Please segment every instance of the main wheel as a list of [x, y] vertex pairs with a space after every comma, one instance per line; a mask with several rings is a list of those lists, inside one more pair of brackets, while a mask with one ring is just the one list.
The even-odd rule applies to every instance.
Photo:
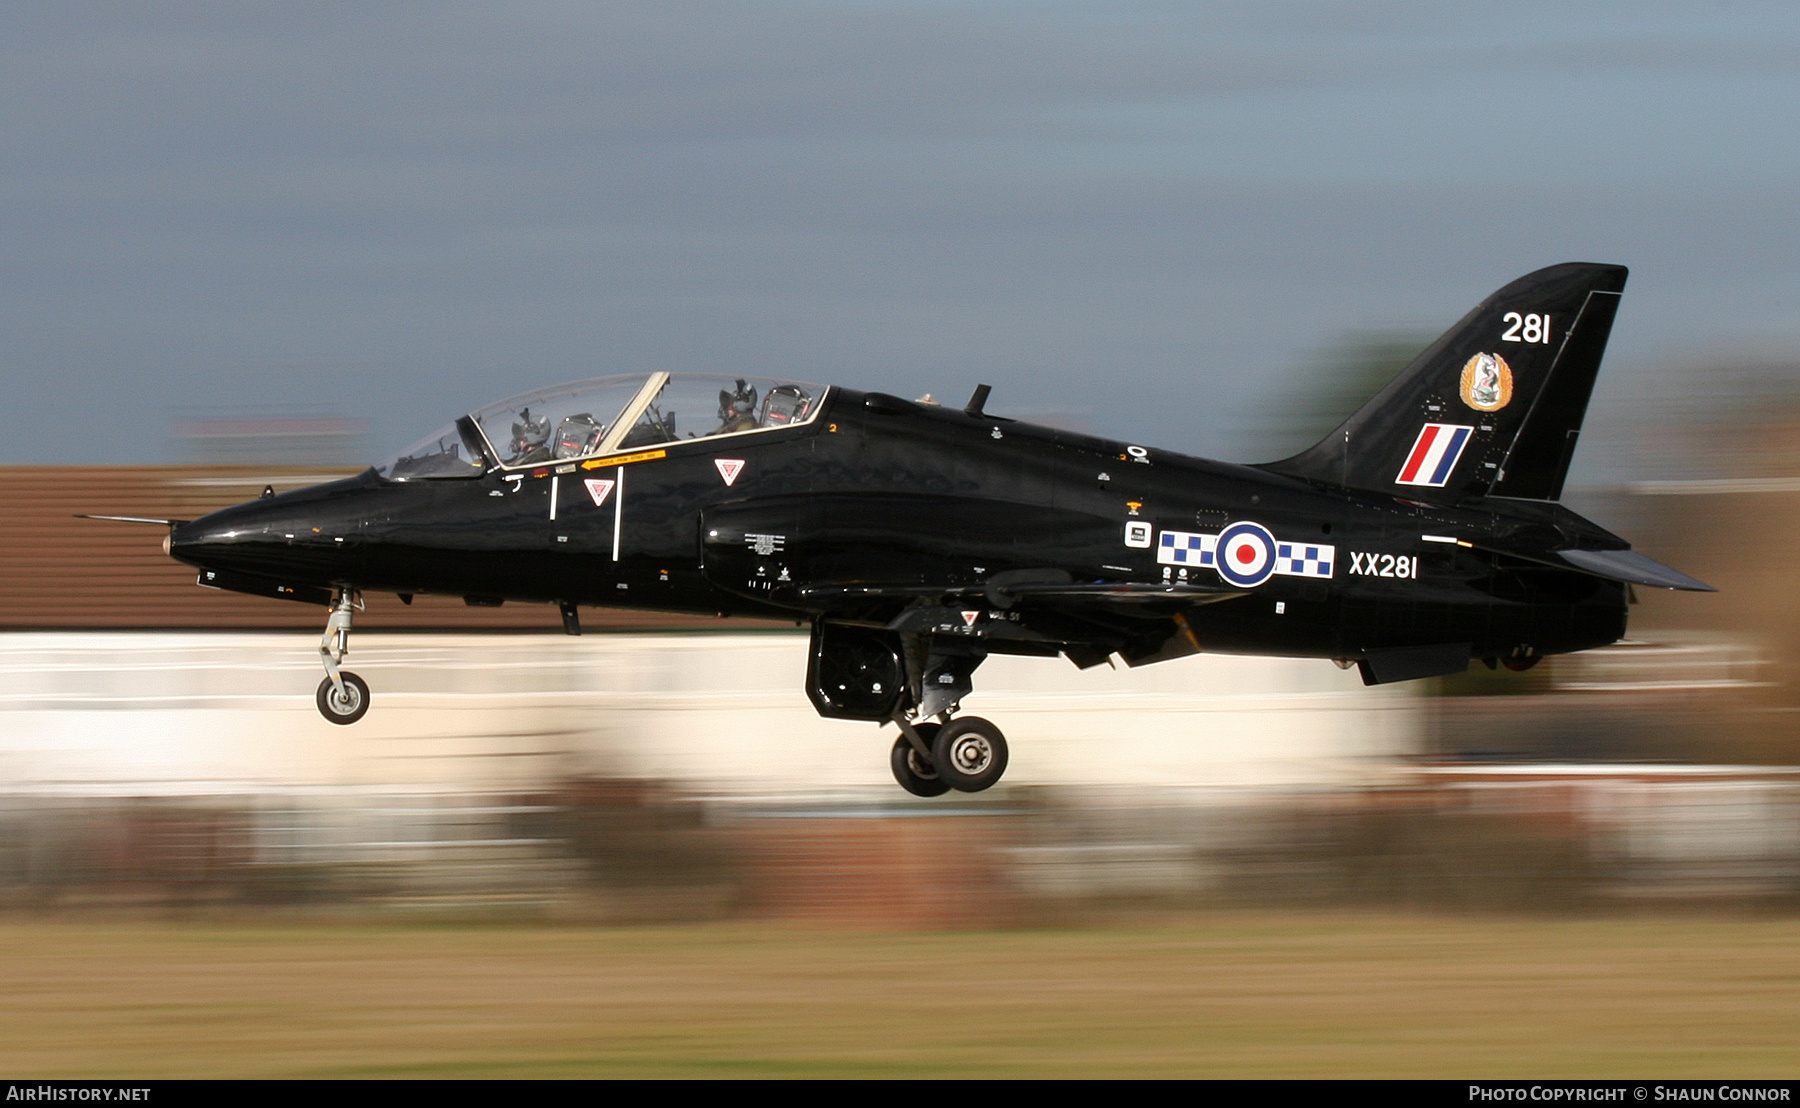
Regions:
[[346, 725], [357, 722], [367, 711], [371, 700], [368, 685], [356, 674], [341, 670], [340, 675], [344, 688], [343, 694], [339, 694], [335, 685], [329, 677], [323, 680], [316, 693], [316, 702], [321, 715], [333, 724]]
[[[928, 759], [922, 757], [903, 733], [893, 746], [890, 757], [890, 765], [897, 782], [908, 792], [921, 797], [937, 797], [949, 791], [950, 786], [940, 779], [935, 768]], [[928, 747], [932, 744], [940, 725], [933, 723], [915, 724], [915, 730]]]
[[1006, 741], [997, 727], [981, 717], [961, 717], [945, 725], [939, 730], [933, 743], [933, 758], [939, 777], [951, 787], [963, 792], [980, 792], [997, 783], [1008, 765], [1008, 751]]

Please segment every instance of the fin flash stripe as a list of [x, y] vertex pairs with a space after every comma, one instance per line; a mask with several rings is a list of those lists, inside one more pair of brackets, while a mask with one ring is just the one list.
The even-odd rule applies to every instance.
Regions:
[[1473, 431], [1473, 426], [1429, 423], [1423, 426], [1405, 463], [1395, 480], [1397, 484], [1433, 487], [1442, 487], [1446, 485]]

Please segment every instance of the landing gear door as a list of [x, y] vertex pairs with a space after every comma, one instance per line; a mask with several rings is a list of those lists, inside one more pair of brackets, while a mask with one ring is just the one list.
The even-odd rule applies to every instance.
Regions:
[[890, 631], [837, 625], [820, 620], [814, 625], [809, 655], [806, 693], [821, 717], [869, 721], [886, 721], [895, 717], [901, 705], [906, 681], [899, 636]]

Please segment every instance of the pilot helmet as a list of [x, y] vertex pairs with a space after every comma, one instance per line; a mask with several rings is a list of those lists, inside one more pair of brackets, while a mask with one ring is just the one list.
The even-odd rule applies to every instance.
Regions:
[[547, 415], [533, 421], [529, 407], [520, 410], [520, 421], [512, 423], [512, 445], [515, 451], [523, 450], [542, 445], [548, 440], [551, 432], [550, 419]]
[[721, 389], [719, 415], [720, 420], [727, 423], [746, 418], [754, 418], [757, 407], [758, 395], [756, 388], [748, 384], [745, 379], [736, 379], [734, 391]]

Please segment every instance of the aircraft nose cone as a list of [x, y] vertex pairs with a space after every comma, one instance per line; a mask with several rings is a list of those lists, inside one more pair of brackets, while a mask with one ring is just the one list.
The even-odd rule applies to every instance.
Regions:
[[238, 564], [257, 542], [264, 529], [245, 525], [243, 521], [220, 520], [221, 512], [174, 527], [165, 541], [165, 552], [177, 560], [199, 567], [219, 569], [242, 568]]
[[211, 528], [202, 526], [200, 521], [192, 521], [179, 524], [172, 528], [163, 541], [164, 552], [177, 560], [196, 565], [201, 564], [197, 557], [217, 543]]
[[327, 580], [345, 572], [354, 550], [354, 528], [313, 523], [305, 514], [274, 503], [253, 502], [222, 510], [175, 528], [168, 537], [166, 548], [171, 557], [198, 568], [262, 575]]

